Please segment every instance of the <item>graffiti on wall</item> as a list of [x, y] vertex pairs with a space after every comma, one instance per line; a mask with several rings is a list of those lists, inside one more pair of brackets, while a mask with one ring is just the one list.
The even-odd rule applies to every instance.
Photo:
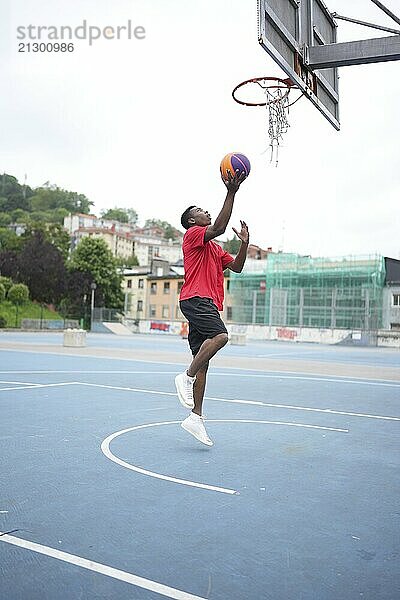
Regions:
[[277, 328], [277, 337], [281, 339], [288, 339], [292, 340], [296, 338], [298, 334], [299, 333], [295, 330], [284, 328]]

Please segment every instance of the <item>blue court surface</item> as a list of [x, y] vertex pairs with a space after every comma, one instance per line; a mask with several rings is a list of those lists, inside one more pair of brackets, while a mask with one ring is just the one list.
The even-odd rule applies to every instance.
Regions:
[[[210, 368], [205, 402], [206, 426], [215, 446], [204, 447], [179, 426], [187, 414], [178, 402], [173, 380], [189, 357], [184, 340], [160, 335], [138, 336], [88, 335], [88, 348], [64, 350], [60, 334], [0, 334], [0, 598], [6, 600], [123, 600], [160, 598], [234, 600], [395, 600], [400, 597], [400, 507], [399, 502], [400, 354], [398, 350], [255, 342], [242, 347], [227, 346], [220, 353], [231, 366], [222, 365], [216, 358]], [[329, 365], [329, 376], [321, 373], [321, 365]], [[343, 376], [343, 367], [354, 374]]]

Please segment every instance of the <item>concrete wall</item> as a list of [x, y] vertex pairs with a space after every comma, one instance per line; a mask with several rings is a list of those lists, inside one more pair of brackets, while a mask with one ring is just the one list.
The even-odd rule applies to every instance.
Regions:
[[[306, 328], [295, 328], [258, 325], [245, 325], [227, 324], [228, 332], [231, 336], [237, 334], [246, 334], [248, 340], [272, 340], [290, 342], [311, 342], [325, 344], [372, 345], [395, 347], [400, 347], [400, 332], [382, 330], [371, 334], [355, 330]], [[162, 333], [166, 335], [181, 335], [183, 321], [155, 320], [142, 320], [136, 325], [131, 327], [132, 331], [139, 333]], [[124, 323], [129, 327], [129, 321]]]
[[377, 341], [378, 346], [400, 348], [400, 331], [393, 331], [383, 330], [378, 332]]

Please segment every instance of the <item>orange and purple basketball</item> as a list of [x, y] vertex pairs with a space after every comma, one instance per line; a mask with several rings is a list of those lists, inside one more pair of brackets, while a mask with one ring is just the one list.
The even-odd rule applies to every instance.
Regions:
[[241, 173], [244, 173], [246, 177], [249, 175], [251, 168], [250, 162], [248, 158], [244, 155], [240, 153], [228, 153], [222, 160], [220, 165], [220, 169], [222, 177], [226, 182], [228, 180], [228, 176], [227, 171], [229, 170], [232, 176], [234, 175], [237, 170]]

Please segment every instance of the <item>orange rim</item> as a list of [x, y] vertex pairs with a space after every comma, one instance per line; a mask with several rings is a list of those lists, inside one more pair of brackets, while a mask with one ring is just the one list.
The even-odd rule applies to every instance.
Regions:
[[[258, 77], [243, 81], [236, 86], [232, 92], [233, 99], [239, 104], [246, 106], [252, 106], [256, 107], [263, 106], [267, 106], [267, 104], [273, 104], [288, 97], [290, 92], [292, 89], [299, 90], [298, 86], [289, 78], [283, 79], [276, 77]], [[274, 89], [282, 89], [286, 90], [282, 98], [274, 100], [270, 102], [246, 102], [236, 97], [236, 93], [240, 88], [253, 83], [257, 83], [263, 90]], [[300, 96], [286, 106], [289, 107], [299, 100]], [[273, 82], [273, 84], [261, 85], [266, 82]]]

